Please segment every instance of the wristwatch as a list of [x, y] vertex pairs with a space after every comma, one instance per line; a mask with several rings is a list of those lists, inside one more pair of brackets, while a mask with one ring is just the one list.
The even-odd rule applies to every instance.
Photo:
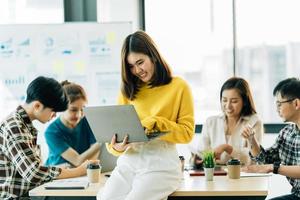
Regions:
[[273, 165], [273, 174], [278, 174], [278, 171], [280, 167], [280, 162], [274, 162]]

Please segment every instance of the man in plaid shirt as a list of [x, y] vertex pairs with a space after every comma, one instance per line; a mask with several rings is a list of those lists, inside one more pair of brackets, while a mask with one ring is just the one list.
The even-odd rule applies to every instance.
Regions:
[[66, 178], [80, 176], [84, 175], [86, 172], [86, 167], [87, 161], [77, 168], [71, 169], [66, 169], [54, 167], [46, 167], [41, 165], [41, 160], [37, 152], [37, 146], [36, 142], [37, 138], [37, 132], [32, 123], [33, 119], [45, 123], [55, 117], [56, 112], [67, 110], [68, 101], [61, 85], [55, 80], [51, 78], [42, 77], [38, 77], [30, 83], [27, 89], [27, 96], [25, 105], [20, 106], [5, 119], [0, 123], [0, 199], [14, 199], [28, 196], [28, 191], [33, 188], [45, 182], [53, 180], [55, 178]]
[[274, 198], [274, 199], [279, 200], [300, 199], [300, 80], [296, 78], [290, 78], [280, 82], [274, 89], [273, 94], [276, 98], [277, 111], [278, 111], [280, 117], [283, 118], [284, 122], [291, 122], [280, 131], [275, 143], [270, 148], [266, 149], [259, 145], [255, 137], [253, 137], [250, 130], [244, 132], [243, 136], [248, 139], [252, 146], [250, 156], [259, 163], [268, 163], [264, 165], [252, 165], [245, 168], [246, 171], [251, 172], [260, 172], [267, 173], [272, 172], [275, 174], [280, 174], [286, 176], [289, 182], [292, 186], [291, 194], [286, 195]]

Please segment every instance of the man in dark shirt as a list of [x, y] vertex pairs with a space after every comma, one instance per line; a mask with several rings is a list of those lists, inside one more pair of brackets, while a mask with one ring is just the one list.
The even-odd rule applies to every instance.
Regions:
[[270, 148], [266, 149], [259, 145], [255, 137], [253, 137], [250, 130], [244, 132], [243, 136], [248, 139], [252, 146], [250, 155], [252, 159], [259, 163], [268, 163], [264, 165], [252, 165], [245, 168], [246, 171], [251, 172], [262, 172], [267, 173], [272, 172], [275, 174], [279, 174], [284, 175], [292, 186], [292, 194], [290, 194], [274, 198], [274, 199], [279, 200], [300, 199], [300, 80], [296, 78], [290, 78], [280, 82], [274, 89], [273, 94], [276, 98], [276, 104], [279, 115], [286, 122], [292, 122], [281, 130], [274, 144]]
[[74, 169], [64, 169], [50, 166], [48, 167], [42, 166], [40, 157], [39, 156], [36, 142], [37, 138], [37, 132], [32, 123], [33, 120], [37, 120], [43, 123], [45, 123], [55, 117], [56, 113], [67, 109], [68, 101], [61, 85], [55, 80], [51, 78], [42, 77], [38, 77], [30, 83], [27, 89], [27, 95], [26, 102], [23, 106], [18, 106], [16, 110], [6, 117], [0, 124], [0, 199], [15, 199], [24, 196], [28, 196], [28, 191], [33, 188], [45, 182], [51, 181], [55, 178], [64, 178], [80, 176], [86, 174], [86, 162]]

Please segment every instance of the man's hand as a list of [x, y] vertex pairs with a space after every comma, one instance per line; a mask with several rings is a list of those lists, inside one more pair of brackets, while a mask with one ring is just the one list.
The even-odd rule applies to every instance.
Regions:
[[251, 165], [243, 167], [242, 170], [243, 172], [256, 173], [269, 173], [273, 171], [273, 165], [271, 164], [268, 164], [264, 165]]

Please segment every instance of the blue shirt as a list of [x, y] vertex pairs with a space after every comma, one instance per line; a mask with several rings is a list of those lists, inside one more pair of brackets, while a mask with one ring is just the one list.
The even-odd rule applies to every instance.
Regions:
[[88, 149], [91, 145], [95, 143], [96, 141], [95, 137], [85, 117], [81, 120], [75, 128], [69, 128], [64, 125], [59, 117], [53, 122], [49, 125], [45, 132], [45, 138], [49, 148], [49, 152], [47, 161], [46, 161], [45, 165], [56, 165], [68, 162], [60, 155], [64, 152], [70, 147], [74, 149], [78, 154], [81, 154]]

